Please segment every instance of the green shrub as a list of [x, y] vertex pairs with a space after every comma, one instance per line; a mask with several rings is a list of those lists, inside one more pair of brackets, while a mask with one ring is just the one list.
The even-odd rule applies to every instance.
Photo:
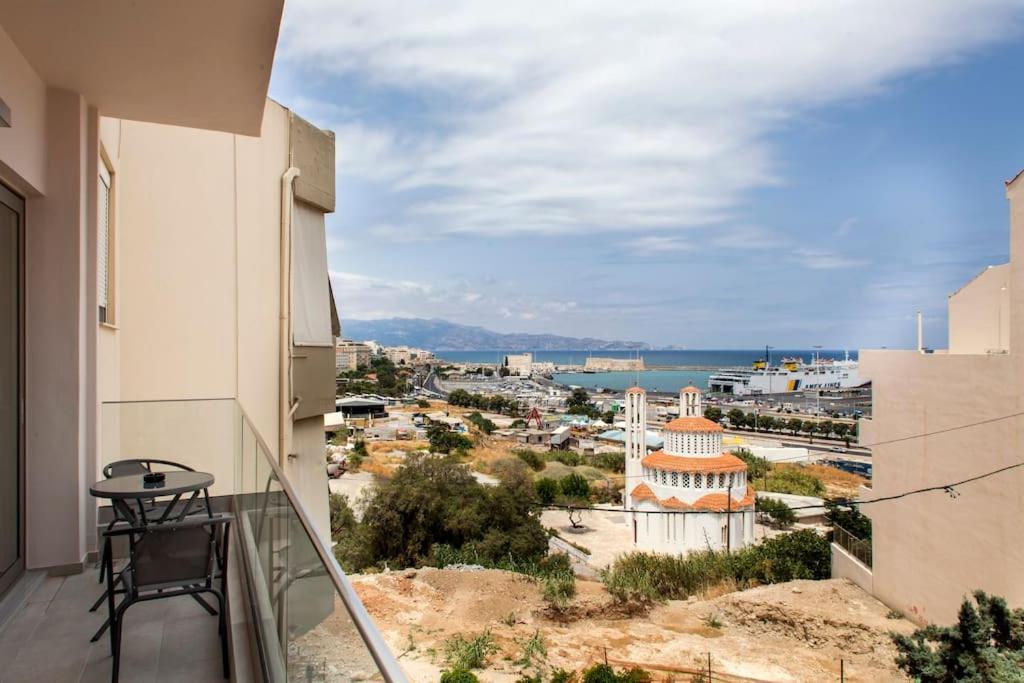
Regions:
[[591, 465], [600, 469], [617, 473], [625, 473], [625, 452], [611, 452], [609, 453], [601, 453], [590, 456], [587, 459]]
[[489, 630], [485, 631], [469, 638], [461, 634], [456, 634], [444, 641], [444, 660], [454, 670], [463, 669], [467, 670], [483, 668], [489, 656], [497, 652], [499, 648]]
[[796, 467], [788, 467], [784, 468], [772, 468], [769, 473], [762, 490], [788, 494], [810, 496], [822, 496], [826, 491], [824, 484], [817, 478], [812, 475], [802, 471]]
[[535, 483], [535, 490], [540, 503], [545, 506], [554, 503], [560, 491], [559, 483], [553, 479], [547, 477], [538, 479]]
[[417, 406], [420, 408], [425, 409], [430, 408], [430, 403], [427, 401], [423, 399], [419, 399], [417, 402]]
[[562, 494], [568, 498], [583, 500], [588, 498], [590, 493], [590, 485], [586, 478], [579, 473], [573, 472], [560, 480], [559, 485]]
[[755, 507], [759, 518], [763, 521], [767, 520], [771, 525], [780, 528], [787, 528], [796, 522], [796, 513], [783, 501], [765, 497], [757, 497], [755, 501]]
[[551, 574], [543, 579], [542, 596], [546, 603], [551, 607], [557, 610], [564, 609], [576, 594], [575, 577], [573, 573], [565, 573]]
[[552, 451], [546, 455], [548, 460], [559, 462], [570, 467], [574, 467], [581, 464], [583, 461], [582, 457], [573, 451]]
[[943, 683], [955, 681], [1022, 681], [1024, 675], [1024, 609], [1010, 609], [1003, 598], [976, 591], [973, 595], [977, 608], [966, 598], [961, 605], [957, 624], [952, 626], [929, 625], [916, 631], [912, 635], [892, 634], [898, 653], [895, 664], [911, 677], [924, 683]]
[[477, 676], [467, 669], [463, 668], [457, 668], [441, 672], [440, 683], [479, 683]]
[[567, 671], [564, 669], [559, 668], [551, 672], [549, 683], [575, 683], [576, 677], [574, 672]]
[[653, 680], [650, 674], [642, 669], [636, 668], [617, 672], [610, 666], [603, 663], [599, 663], [583, 671], [582, 683], [647, 683]]
[[486, 434], [491, 434], [497, 428], [494, 422], [484, 417], [477, 411], [466, 416], [466, 419], [475, 425], [479, 429]]
[[705, 591], [727, 580], [734, 581], [741, 589], [755, 585], [782, 582], [797, 579], [829, 579], [831, 555], [829, 540], [810, 530], [801, 530], [767, 539], [760, 544], [729, 553], [711, 551], [694, 552], [684, 557], [669, 555], [657, 555], [639, 552], [622, 555], [607, 569], [602, 572], [602, 580], [609, 593], [619, 602], [655, 602], [670, 599], [684, 599], [693, 594]]
[[825, 500], [827, 522], [833, 527], [838, 526], [862, 540], [869, 540], [872, 536], [872, 527], [871, 520], [860, 512], [857, 508], [849, 505], [844, 505], [840, 502], [835, 500]]
[[545, 459], [538, 453], [528, 449], [518, 449], [512, 452], [515, 455], [529, 466], [532, 470], [537, 471], [543, 470], [545, 466]]
[[752, 452], [744, 448], [740, 448], [732, 451], [733, 455], [744, 461], [747, 467], [747, 478], [749, 482], [763, 479], [769, 470], [769, 466], [764, 458], [755, 457]]

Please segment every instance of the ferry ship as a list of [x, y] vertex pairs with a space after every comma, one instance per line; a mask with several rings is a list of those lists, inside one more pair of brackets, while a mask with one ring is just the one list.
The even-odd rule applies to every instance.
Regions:
[[740, 396], [761, 394], [788, 393], [818, 389], [838, 389], [858, 387], [864, 383], [859, 377], [857, 361], [847, 359], [842, 360], [818, 359], [809, 364], [804, 362], [802, 358], [783, 358], [778, 366], [771, 366], [763, 359], [754, 362], [752, 368], [720, 369], [708, 377], [708, 388], [709, 392]]

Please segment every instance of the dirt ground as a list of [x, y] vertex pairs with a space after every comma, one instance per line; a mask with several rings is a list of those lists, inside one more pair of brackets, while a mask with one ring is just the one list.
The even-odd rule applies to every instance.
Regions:
[[791, 582], [701, 599], [668, 602], [632, 616], [613, 606], [602, 586], [598, 582], [578, 580], [577, 595], [566, 617], [548, 613], [536, 583], [528, 577], [496, 570], [472, 571], [425, 569], [351, 577], [355, 588], [412, 681], [437, 682], [444, 663], [445, 640], [458, 633], [470, 636], [489, 630], [501, 650], [487, 658], [487, 668], [477, 672], [481, 681], [512, 682], [520, 676], [523, 643], [536, 632], [542, 636], [547, 652], [546, 668], [581, 669], [604, 659], [619, 667], [641, 666], [655, 674], [657, 680], [689, 680], [689, 674], [706, 668], [709, 652], [715, 681], [826, 681], [839, 679], [840, 658], [844, 660], [846, 681], [906, 681], [893, 664], [895, 651], [886, 632], [911, 632], [914, 626], [905, 620], [887, 618], [888, 608], [845, 580]]

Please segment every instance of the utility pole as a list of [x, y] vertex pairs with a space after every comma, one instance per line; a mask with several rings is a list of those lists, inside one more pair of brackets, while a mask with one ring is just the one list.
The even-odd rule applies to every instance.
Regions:
[[727, 518], [726, 541], [726, 548], [727, 554], [731, 554], [731, 502], [732, 504], [731, 489], [732, 487], [730, 483], [727, 489]]

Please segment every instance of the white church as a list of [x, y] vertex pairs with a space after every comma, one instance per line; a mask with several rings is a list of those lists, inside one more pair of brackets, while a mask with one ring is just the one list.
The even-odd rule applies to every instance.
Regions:
[[737, 550], [754, 542], [754, 490], [748, 483], [745, 463], [735, 456], [722, 450], [723, 427], [703, 417], [701, 391], [689, 385], [680, 391], [680, 417], [666, 424], [663, 435], [664, 445], [662, 450], [648, 454], [645, 440], [646, 424], [646, 392], [637, 386], [627, 390], [625, 396], [626, 426], [626, 482], [624, 506], [635, 549], [660, 553], [685, 554], [695, 550]]

